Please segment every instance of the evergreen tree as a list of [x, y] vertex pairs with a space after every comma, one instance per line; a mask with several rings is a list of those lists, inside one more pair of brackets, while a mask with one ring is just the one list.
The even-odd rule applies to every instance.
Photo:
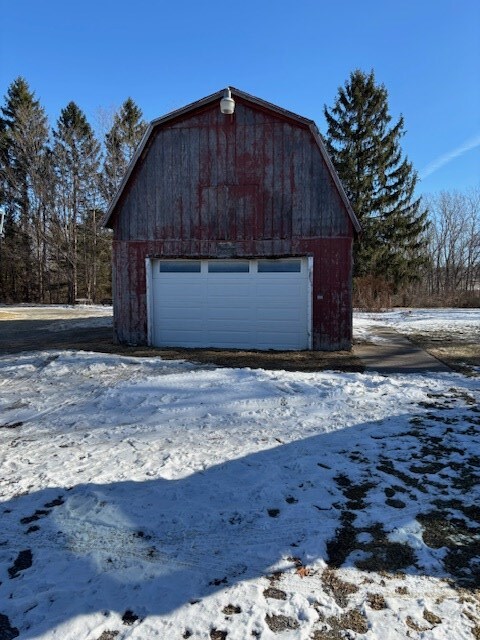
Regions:
[[21, 296], [23, 281], [25, 275], [19, 258], [23, 252], [23, 247], [21, 230], [12, 213], [11, 209], [6, 209], [6, 213], [4, 222], [3, 235], [0, 239], [0, 301], [3, 303], [12, 303], [23, 299]]
[[383, 278], [396, 288], [407, 281], [414, 279], [420, 266], [424, 261], [425, 236], [427, 211], [423, 210], [421, 200], [414, 195], [417, 175], [408, 159], [402, 156], [400, 140], [404, 133], [403, 116], [392, 126], [388, 106], [388, 94], [384, 85], [376, 85], [373, 71], [367, 75], [357, 69], [351, 75], [345, 86], [339, 88], [335, 104], [330, 110], [325, 105], [324, 112], [328, 127], [326, 139], [326, 145], [352, 206], [362, 225], [363, 231], [360, 241], [355, 245], [355, 276], [369, 275]]
[[6, 124], [3, 118], [0, 116], [0, 207], [6, 208], [7, 196], [6, 189], [7, 191], [6, 178], [6, 152], [7, 154], [6, 144], [7, 140], [6, 135]]
[[[91, 283], [87, 282], [91, 276], [91, 265], [96, 263], [97, 258], [94, 251], [97, 231], [97, 215], [91, 215], [99, 208], [99, 182], [100, 146], [84, 114], [74, 102], [70, 102], [61, 112], [54, 135], [55, 142], [53, 152], [56, 176], [56, 203], [53, 229], [53, 240], [57, 245], [63, 260], [67, 276], [68, 292], [68, 302], [73, 305], [78, 296], [79, 278], [79, 266], [82, 273], [81, 287], [83, 296], [91, 292]], [[79, 250], [79, 234], [81, 230], [82, 251]], [[91, 244], [92, 253], [85, 248], [85, 244]]]
[[[51, 185], [47, 185], [49, 129], [45, 112], [31, 90], [24, 78], [19, 77], [9, 86], [5, 100], [5, 106], [1, 108], [0, 127], [0, 198], [7, 212], [7, 221], [8, 231], [0, 257], [5, 261], [5, 256], [13, 257], [14, 263], [7, 266], [13, 275], [10, 284], [16, 287], [8, 295], [19, 301], [44, 300], [45, 290], [46, 258], [45, 234], [46, 212], [50, 201]], [[2, 291], [3, 296], [8, 297], [6, 292]]]
[[146, 123], [142, 118], [142, 112], [132, 99], [128, 98], [115, 115], [112, 127], [105, 137], [105, 146], [106, 154], [102, 178], [102, 195], [108, 204], [114, 196], [124, 175], [128, 165], [147, 127]]

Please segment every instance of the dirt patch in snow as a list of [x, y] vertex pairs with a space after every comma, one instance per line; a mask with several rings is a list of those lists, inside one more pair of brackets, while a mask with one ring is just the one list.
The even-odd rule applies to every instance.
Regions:
[[[480, 481], [480, 457], [469, 452], [467, 438], [477, 438], [480, 422], [477, 407], [471, 397], [452, 387], [449, 396], [441, 398], [432, 395], [428, 413], [423, 416], [413, 416], [410, 420], [413, 429], [408, 433], [402, 433], [401, 437], [410, 436], [415, 445], [407, 457], [396, 460], [396, 436], [388, 436], [388, 454], [380, 453], [376, 473], [370, 468], [364, 470], [362, 461], [352, 461], [352, 477], [357, 465], [356, 482], [339, 473], [334, 479], [345, 500], [335, 506], [341, 510], [340, 523], [335, 536], [327, 542], [327, 560], [330, 567], [338, 569], [350, 561], [360, 570], [381, 574], [385, 572], [391, 575], [417, 565], [416, 550], [405, 540], [395, 540], [386, 532], [382, 523], [378, 522], [366, 527], [357, 525], [359, 509], [365, 508], [371, 500], [381, 476], [394, 477], [395, 483], [384, 488], [385, 504], [396, 509], [409, 509], [425, 496], [430, 508], [417, 513], [416, 520], [421, 526], [421, 537], [427, 548], [443, 550], [441, 562], [446, 573], [457, 587], [475, 590], [480, 583], [480, 510], [472, 500], [472, 491]], [[327, 593], [331, 593], [339, 606], [345, 607], [350, 594], [338, 589], [335, 573], [325, 572], [324, 587]], [[459, 399], [467, 404], [462, 420], [450, 416], [449, 411]], [[442, 437], [430, 433], [434, 424], [438, 425], [437, 432], [443, 431]], [[362, 482], [361, 477], [378, 477], [377, 481]], [[392, 497], [401, 494], [402, 500]], [[340, 591], [340, 598], [334, 596]]]
[[115, 638], [119, 635], [119, 631], [116, 630], [112, 631], [106, 630], [108, 631], [104, 631], [98, 639], [99, 640], [115, 640]]
[[368, 623], [364, 614], [357, 609], [351, 609], [338, 616], [331, 616], [325, 619], [320, 618], [321, 622], [325, 623], [323, 629], [315, 631], [313, 636], [313, 640], [341, 640], [347, 637], [353, 637], [345, 634], [351, 631], [360, 634], [365, 634], [368, 630]]
[[268, 626], [274, 633], [281, 633], [285, 631], [297, 629], [300, 626], [298, 621], [291, 617], [283, 615], [267, 615], [265, 619]]

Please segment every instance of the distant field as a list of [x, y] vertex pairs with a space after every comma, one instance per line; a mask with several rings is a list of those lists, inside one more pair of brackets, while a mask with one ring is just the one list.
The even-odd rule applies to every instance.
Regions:
[[13, 320], [17, 319], [28, 320], [69, 320], [85, 318], [111, 317], [113, 312], [112, 306], [96, 305], [44, 305], [22, 304], [20, 305], [0, 305], [0, 320]]

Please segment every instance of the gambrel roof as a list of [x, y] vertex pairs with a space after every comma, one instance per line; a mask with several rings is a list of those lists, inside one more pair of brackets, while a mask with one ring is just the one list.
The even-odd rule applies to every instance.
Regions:
[[[274, 114], [284, 120], [296, 123], [309, 130], [318, 148], [332, 178], [334, 184], [345, 207], [354, 228], [357, 233], [361, 231], [361, 226], [349, 202], [339, 178], [327, 152], [319, 131], [314, 121], [301, 116], [230, 86], [231, 95], [233, 99], [239, 99], [243, 102]], [[110, 221], [119, 201], [136, 167], [148, 145], [155, 131], [159, 128], [181, 119], [194, 112], [203, 109], [213, 103], [220, 101], [224, 94], [224, 89], [217, 92], [156, 119], [150, 123], [128, 167], [124, 177], [108, 209], [103, 221], [104, 226], [111, 227]]]

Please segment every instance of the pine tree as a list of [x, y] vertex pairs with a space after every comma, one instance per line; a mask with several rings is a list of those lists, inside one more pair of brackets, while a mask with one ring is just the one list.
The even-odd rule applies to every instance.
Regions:
[[[97, 259], [94, 252], [97, 231], [96, 222], [98, 217], [96, 213], [99, 206], [99, 182], [100, 146], [84, 114], [74, 102], [70, 102], [61, 112], [54, 135], [55, 142], [53, 152], [56, 176], [56, 202], [54, 222], [52, 229], [55, 241], [63, 258], [67, 276], [68, 292], [68, 302], [73, 305], [78, 296], [79, 278], [79, 265], [82, 270], [81, 288], [84, 295], [89, 293], [92, 266], [94, 266]], [[85, 245], [89, 243], [94, 246], [91, 252]], [[79, 237], [82, 243], [82, 251], [79, 250]]]
[[115, 194], [125, 173], [128, 165], [147, 127], [146, 123], [142, 118], [142, 112], [132, 99], [128, 98], [115, 115], [112, 127], [105, 137], [105, 145], [106, 155], [102, 178], [102, 193], [107, 204], [111, 201]]
[[[51, 198], [51, 184], [46, 184], [49, 173], [48, 154], [49, 130], [45, 112], [24, 78], [19, 77], [9, 86], [5, 100], [5, 106], [1, 108], [0, 129], [0, 197], [7, 212], [7, 224], [9, 229], [2, 250], [2, 257], [9, 255], [15, 260], [8, 267], [12, 277], [10, 283], [16, 288], [8, 293], [8, 297], [24, 301], [43, 300], [45, 295], [46, 254], [45, 235], [46, 213]], [[3, 290], [3, 295], [7, 298], [7, 292]]]
[[344, 86], [339, 88], [335, 104], [330, 110], [325, 105], [324, 112], [327, 123], [326, 145], [352, 206], [362, 225], [363, 231], [360, 241], [355, 245], [355, 276], [369, 276], [382, 277], [396, 289], [404, 283], [415, 278], [424, 259], [425, 236], [427, 212], [423, 210], [421, 200], [414, 195], [417, 179], [417, 175], [408, 159], [402, 155], [400, 140], [404, 133], [404, 121], [402, 116], [392, 127], [388, 106], [388, 94], [384, 85], [376, 85], [373, 71], [367, 75], [356, 69]]

